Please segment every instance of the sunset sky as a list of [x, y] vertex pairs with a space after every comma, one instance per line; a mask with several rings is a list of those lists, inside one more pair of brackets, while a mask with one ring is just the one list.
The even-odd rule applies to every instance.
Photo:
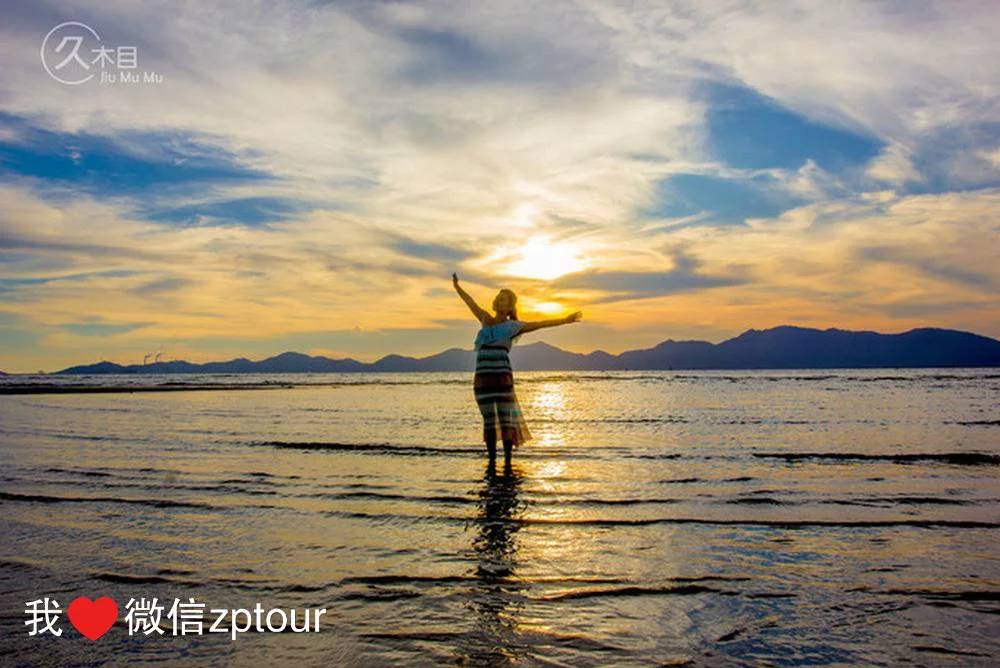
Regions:
[[[523, 319], [583, 309], [586, 322], [535, 337], [578, 352], [648, 347], [668, 338], [721, 340], [744, 330], [786, 324], [891, 331], [934, 325], [1000, 336], [1000, 2], [844, 2], [371, 2], [4, 2], [0, 29], [0, 370], [26, 372], [106, 359], [136, 364], [149, 352], [193, 361], [265, 356], [289, 350], [370, 360], [390, 352], [425, 356], [453, 346], [470, 347], [477, 325], [451, 289], [454, 270], [484, 306], [500, 286], [517, 290]], [[48, 76], [40, 56], [45, 35], [65, 20], [86, 23], [111, 47], [135, 46], [138, 72], [155, 72], [163, 81], [68, 85]]]

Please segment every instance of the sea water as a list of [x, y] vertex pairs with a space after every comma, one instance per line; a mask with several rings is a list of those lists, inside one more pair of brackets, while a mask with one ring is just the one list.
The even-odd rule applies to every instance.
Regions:
[[[0, 644], [6, 661], [28, 665], [135, 661], [397, 665], [404, 663], [567, 665], [914, 664], [996, 665], [1000, 655], [1000, 376], [996, 370], [711, 371], [707, 372], [518, 373], [518, 394], [535, 439], [516, 450], [512, 472], [488, 472], [469, 374], [333, 374], [327, 375], [62, 377], [58, 385], [165, 390], [156, 392], [0, 395]], [[164, 611], [161, 633], [129, 633], [124, 606], [139, 597], [204, 601], [208, 608], [328, 609], [319, 633], [173, 634]], [[62, 616], [63, 637], [27, 634], [25, 603], [47, 596], [65, 605], [79, 595], [113, 597], [119, 606], [120, 622], [95, 643], [82, 638]], [[3, 380], [4, 384], [53, 384], [51, 376]]]

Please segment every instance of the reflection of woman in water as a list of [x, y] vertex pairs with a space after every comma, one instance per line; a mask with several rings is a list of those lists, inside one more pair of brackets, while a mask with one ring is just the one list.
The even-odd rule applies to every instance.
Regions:
[[498, 476], [492, 468], [486, 472], [484, 487], [478, 493], [477, 534], [472, 542], [476, 561], [475, 579], [469, 595], [469, 603], [475, 615], [475, 625], [471, 633], [464, 635], [462, 651], [470, 665], [505, 665], [518, 663], [525, 649], [518, 632], [518, 618], [524, 599], [522, 591], [526, 585], [517, 577], [518, 558], [517, 533], [520, 527], [518, 519], [524, 508], [519, 496], [521, 476], [513, 472]]
[[491, 463], [495, 461], [498, 428], [504, 449], [505, 466], [509, 469], [513, 447], [530, 439], [531, 435], [524, 420], [515, 392], [509, 352], [514, 341], [522, 334], [539, 329], [577, 322], [583, 315], [578, 311], [566, 317], [542, 321], [526, 322], [518, 319], [516, 309], [517, 296], [509, 289], [501, 289], [493, 300], [493, 315], [482, 309], [460, 285], [457, 275], [453, 274], [453, 286], [482, 326], [474, 343], [477, 353], [474, 387], [475, 396], [484, 420], [484, 438]]

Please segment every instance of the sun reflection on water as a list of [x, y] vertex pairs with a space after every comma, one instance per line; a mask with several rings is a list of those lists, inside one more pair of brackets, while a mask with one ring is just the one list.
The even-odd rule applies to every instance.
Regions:
[[532, 447], [555, 448], [561, 448], [567, 444], [566, 428], [570, 415], [565, 394], [565, 389], [562, 382], [555, 381], [544, 383], [534, 389], [530, 396], [528, 412], [534, 426], [533, 430], [535, 437]]

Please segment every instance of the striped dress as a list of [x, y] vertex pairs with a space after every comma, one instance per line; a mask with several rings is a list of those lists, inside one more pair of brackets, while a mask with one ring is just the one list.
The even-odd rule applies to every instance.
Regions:
[[484, 421], [484, 438], [486, 442], [510, 442], [517, 446], [532, 438], [525, 422], [514, 388], [513, 374], [509, 354], [514, 339], [520, 332], [523, 326], [520, 321], [512, 320], [481, 328], [475, 342], [477, 352], [474, 382], [474, 394]]

